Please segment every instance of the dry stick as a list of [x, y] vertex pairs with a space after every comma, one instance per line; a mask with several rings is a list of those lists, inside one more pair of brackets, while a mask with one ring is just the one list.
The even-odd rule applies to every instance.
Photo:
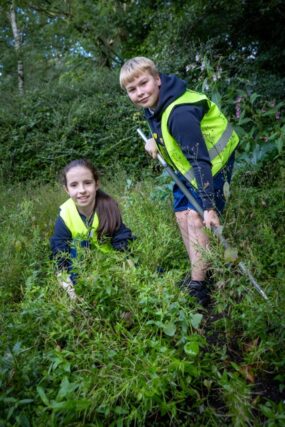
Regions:
[[[186, 187], [180, 180], [177, 176], [172, 169], [165, 161], [160, 154], [157, 154], [157, 158], [161, 164], [165, 169], [181, 190], [196, 210], [200, 215], [203, 220], [204, 218], [204, 211], [198, 203], [193, 197], [189, 191]], [[243, 262], [239, 261], [238, 265], [240, 272], [246, 276], [254, 287], [265, 300], [269, 300], [267, 296], [263, 290], [257, 282], [253, 275]], [[221, 227], [216, 227], [212, 226], [211, 229], [225, 249], [229, 248], [230, 246], [229, 244], [222, 234]], [[148, 138], [139, 127], [137, 130], [138, 133], [146, 144], [148, 142]]]

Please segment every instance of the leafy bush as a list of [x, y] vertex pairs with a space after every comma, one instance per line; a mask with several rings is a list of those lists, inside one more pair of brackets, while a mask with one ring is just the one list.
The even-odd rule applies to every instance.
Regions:
[[1, 147], [0, 151], [2, 172], [5, 177], [22, 181], [28, 179], [47, 180], [54, 179], [55, 174], [69, 161], [76, 158], [87, 157], [106, 170], [113, 167], [127, 165], [130, 172], [138, 174], [138, 165], [144, 165], [146, 160], [135, 130], [140, 119], [135, 112], [126, 97], [119, 90], [117, 74], [90, 70], [92, 74], [88, 79], [67, 81], [68, 76], [62, 75], [60, 80], [54, 83], [52, 89], [48, 86], [30, 91], [24, 99], [17, 99], [9, 108], [0, 110]]
[[[23, 100], [16, 97], [0, 110], [0, 158], [2, 174], [7, 178], [19, 180], [35, 179], [48, 181], [52, 179], [65, 164], [72, 159], [82, 157], [90, 158], [104, 171], [126, 168], [130, 176], [140, 177], [142, 169], [146, 169], [149, 162], [136, 131], [136, 127], [143, 127], [147, 133], [147, 127], [140, 112], [136, 111], [124, 93], [119, 89], [118, 78], [118, 70], [93, 69], [89, 66], [79, 64], [75, 72], [66, 66], [53, 82], [27, 92]], [[180, 66], [178, 74], [187, 80], [191, 88], [204, 92], [221, 107], [240, 135], [241, 143], [238, 149], [240, 167], [260, 167], [266, 161], [282, 155], [284, 148], [284, 102], [276, 97], [260, 95], [257, 91], [256, 81], [246, 77], [231, 76], [224, 60], [209, 50], [206, 55], [201, 51], [191, 53]], [[171, 71], [157, 58], [162, 71]]]

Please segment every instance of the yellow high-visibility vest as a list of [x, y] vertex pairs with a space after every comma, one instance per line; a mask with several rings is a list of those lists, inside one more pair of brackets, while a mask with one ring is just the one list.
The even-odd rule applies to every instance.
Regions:
[[[209, 154], [210, 159], [212, 166], [212, 175], [215, 176], [226, 164], [238, 144], [239, 140], [238, 136], [226, 118], [215, 103], [210, 100], [204, 94], [190, 90], [186, 90], [186, 92], [171, 103], [165, 110], [162, 115], [161, 123], [162, 139], [162, 144], [156, 143], [161, 154], [167, 163], [182, 174], [196, 189], [197, 183], [193, 171], [192, 166], [183, 153], [179, 145], [170, 133], [168, 129], [168, 119], [174, 107], [178, 105], [187, 104], [195, 104], [202, 101], [208, 102], [209, 109], [202, 118], [201, 125], [201, 129]], [[157, 135], [153, 135], [154, 139], [157, 139]]]
[[99, 225], [99, 219], [97, 213], [95, 212], [93, 220], [91, 227], [87, 228], [86, 224], [85, 224], [80, 216], [75, 204], [71, 198], [64, 203], [60, 206], [60, 216], [63, 220], [67, 228], [70, 230], [72, 237], [74, 243], [86, 240], [91, 243], [91, 247], [95, 247], [102, 252], [106, 253], [111, 251], [112, 247], [110, 243], [101, 243], [98, 241], [97, 232]]

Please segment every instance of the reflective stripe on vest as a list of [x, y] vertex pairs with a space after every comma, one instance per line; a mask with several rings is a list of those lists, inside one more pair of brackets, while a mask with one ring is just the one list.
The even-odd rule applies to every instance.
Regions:
[[[223, 151], [227, 144], [234, 130], [233, 130], [232, 126], [229, 122], [224, 132], [218, 141], [213, 147], [208, 150], [209, 156], [209, 157], [211, 161]], [[193, 172], [192, 168], [186, 172], [184, 176], [190, 181], [195, 180], [194, 172]]]
[[72, 236], [73, 242], [87, 240], [89, 241], [101, 251], [105, 253], [108, 252], [112, 249], [111, 244], [107, 243], [102, 244], [98, 242], [97, 236], [97, 232], [99, 225], [99, 219], [97, 213], [95, 213], [92, 224], [90, 228], [88, 228], [80, 216], [80, 215], [73, 200], [70, 198], [64, 203], [60, 206], [60, 216], [63, 220], [66, 226], [70, 231]]
[[187, 89], [184, 94], [171, 103], [162, 114], [161, 125], [161, 129], [163, 138], [164, 146], [157, 144], [159, 150], [167, 163], [168, 163], [185, 176], [196, 189], [197, 185], [194, 175], [192, 167], [182, 151], [179, 145], [168, 131], [168, 119], [174, 107], [178, 105], [189, 104], [194, 104], [198, 102], [205, 101], [208, 103], [209, 109], [202, 118], [201, 125], [201, 129], [208, 151], [212, 166], [212, 176], [216, 175], [225, 165], [238, 144], [239, 139], [236, 133], [226, 119], [217, 106], [204, 95]]

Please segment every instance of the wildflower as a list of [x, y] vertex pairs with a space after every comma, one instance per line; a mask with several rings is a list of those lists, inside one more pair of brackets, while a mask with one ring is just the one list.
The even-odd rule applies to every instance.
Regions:
[[275, 100], [273, 100], [269, 102], [269, 106], [272, 108], [276, 107], [275, 106]]
[[235, 115], [237, 119], [239, 119], [241, 115], [241, 105], [242, 97], [240, 96], [238, 96], [235, 102], [236, 103], [235, 110]]
[[187, 72], [194, 69], [195, 68], [195, 64], [190, 64], [186, 65], [185, 69], [186, 71]]

